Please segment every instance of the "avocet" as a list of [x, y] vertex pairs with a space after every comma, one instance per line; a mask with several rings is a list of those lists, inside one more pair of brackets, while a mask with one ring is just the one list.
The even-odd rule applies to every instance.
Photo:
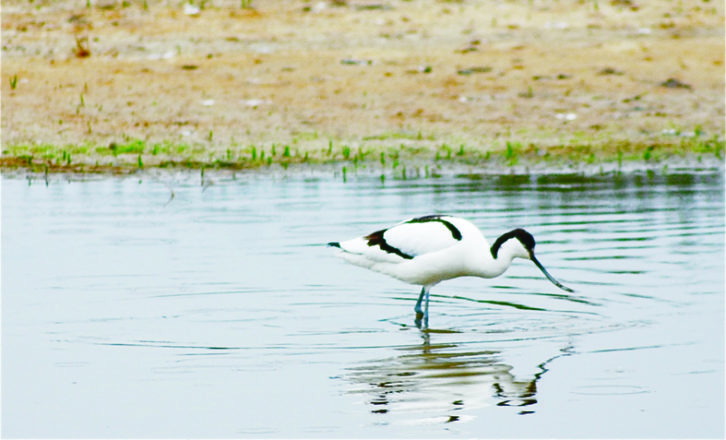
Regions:
[[[554, 285], [566, 291], [574, 292], [553, 277], [536, 258], [534, 253], [535, 243], [534, 237], [523, 229], [514, 229], [498, 237], [491, 246], [478, 228], [466, 219], [443, 215], [428, 215], [407, 220], [389, 228], [376, 231], [367, 235], [345, 241], [327, 243], [340, 249], [339, 255], [352, 264], [385, 274], [411, 284], [423, 286], [414, 309], [418, 323], [423, 316], [424, 322], [428, 322], [429, 293], [431, 288], [442, 281], [467, 276], [494, 278], [505, 272], [515, 258], [530, 259]], [[424, 298], [426, 306], [422, 309]]]

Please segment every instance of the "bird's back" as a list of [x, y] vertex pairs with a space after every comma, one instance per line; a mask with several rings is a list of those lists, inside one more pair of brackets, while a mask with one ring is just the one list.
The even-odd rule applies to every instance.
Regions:
[[350, 263], [376, 271], [384, 273], [413, 284], [429, 284], [458, 276], [467, 275], [467, 260], [471, 252], [480, 252], [488, 247], [486, 240], [476, 226], [464, 219], [447, 216], [432, 215], [410, 219], [387, 229], [383, 229], [361, 237], [335, 244], [343, 251], [339, 254]]

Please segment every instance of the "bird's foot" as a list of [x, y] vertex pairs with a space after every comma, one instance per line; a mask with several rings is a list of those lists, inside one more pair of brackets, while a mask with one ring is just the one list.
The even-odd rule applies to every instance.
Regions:
[[418, 329], [423, 330], [428, 329], [428, 316], [423, 313], [417, 312], [416, 315], [414, 323]]

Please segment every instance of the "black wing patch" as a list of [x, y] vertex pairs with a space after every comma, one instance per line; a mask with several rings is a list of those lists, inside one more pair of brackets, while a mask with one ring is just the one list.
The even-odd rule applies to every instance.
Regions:
[[460, 231], [450, 222], [444, 219], [439, 215], [428, 215], [409, 220], [407, 223], [416, 223], [435, 222], [439, 222], [443, 224], [451, 233], [453, 238], [458, 241], [462, 240], [462, 235]]
[[384, 229], [372, 233], [364, 237], [366, 238], [368, 247], [379, 246], [381, 250], [386, 251], [384, 252], [395, 254], [405, 259], [413, 259], [414, 257], [403, 252], [401, 250], [389, 245], [385, 240], [383, 235], [388, 229]]

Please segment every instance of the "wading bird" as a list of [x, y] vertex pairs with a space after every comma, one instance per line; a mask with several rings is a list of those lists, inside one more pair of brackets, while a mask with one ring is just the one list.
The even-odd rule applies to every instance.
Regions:
[[[499, 236], [491, 247], [477, 227], [470, 222], [460, 218], [442, 215], [428, 215], [407, 220], [389, 228], [380, 230], [364, 236], [341, 242], [331, 242], [327, 244], [340, 249], [339, 255], [350, 263], [378, 272], [383, 273], [408, 283], [423, 286], [414, 309], [418, 326], [423, 316], [425, 327], [428, 321], [429, 290], [441, 281], [466, 276], [493, 278], [503, 274], [515, 258], [530, 259], [554, 285], [566, 291], [574, 292], [550, 275], [534, 255], [535, 240], [533, 236], [523, 229], [515, 229]], [[422, 311], [422, 303], [425, 297], [425, 306]]]

